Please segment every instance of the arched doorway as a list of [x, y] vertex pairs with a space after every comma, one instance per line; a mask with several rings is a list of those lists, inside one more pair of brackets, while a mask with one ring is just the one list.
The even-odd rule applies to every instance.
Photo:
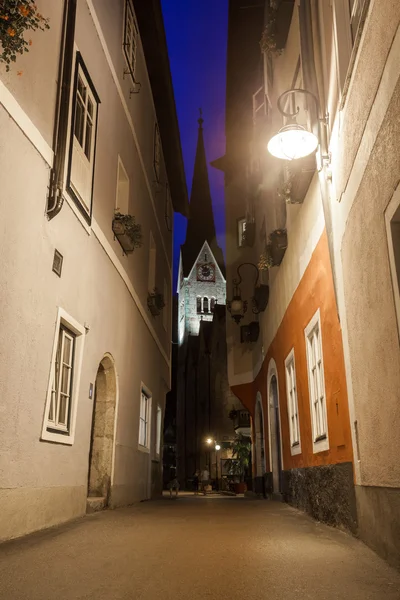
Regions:
[[256, 477], [263, 477], [266, 470], [265, 463], [265, 446], [264, 423], [264, 418], [263, 411], [261, 394], [258, 392], [257, 394], [255, 416], [255, 443], [256, 465]]
[[88, 498], [98, 498], [96, 509], [107, 507], [110, 498], [111, 480], [114, 446], [114, 430], [117, 388], [115, 366], [111, 356], [107, 355], [102, 359], [97, 372], [94, 398], [89, 461], [88, 484]]
[[266, 496], [265, 481], [264, 476], [266, 471], [265, 456], [265, 445], [264, 422], [264, 417], [261, 394], [258, 391], [256, 401], [254, 425], [254, 431], [255, 469], [255, 492], [264, 496]]
[[270, 458], [273, 482], [273, 492], [279, 494], [282, 490], [282, 467], [281, 432], [279, 406], [279, 398], [277, 374], [275, 362], [271, 359], [268, 371], [268, 400], [269, 412], [270, 434]]

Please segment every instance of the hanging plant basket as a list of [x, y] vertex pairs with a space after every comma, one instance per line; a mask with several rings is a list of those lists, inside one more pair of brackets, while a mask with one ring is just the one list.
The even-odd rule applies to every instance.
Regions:
[[268, 304], [269, 298], [269, 286], [265, 284], [261, 284], [255, 288], [255, 291], [253, 299], [253, 304], [254, 308], [258, 313], [263, 312], [266, 308]]
[[150, 311], [153, 316], [158, 316], [161, 312], [164, 307], [165, 307], [165, 303], [163, 295], [155, 287], [152, 293], [148, 293], [147, 304]]
[[115, 213], [112, 224], [112, 228], [115, 236], [120, 244], [125, 254], [129, 254], [133, 252], [135, 248], [141, 247], [143, 243], [142, 236], [141, 225], [135, 222], [135, 217], [119, 213]]

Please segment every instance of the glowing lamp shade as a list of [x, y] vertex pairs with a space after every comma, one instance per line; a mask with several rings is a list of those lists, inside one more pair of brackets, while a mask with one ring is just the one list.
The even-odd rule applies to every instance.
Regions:
[[319, 142], [316, 136], [298, 124], [292, 124], [284, 127], [270, 140], [267, 147], [269, 152], [278, 159], [293, 160], [299, 159], [309, 155], [316, 151]]
[[238, 313], [242, 312], [243, 308], [243, 302], [241, 298], [237, 296], [233, 298], [231, 304], [231, 313], [235, 314]]

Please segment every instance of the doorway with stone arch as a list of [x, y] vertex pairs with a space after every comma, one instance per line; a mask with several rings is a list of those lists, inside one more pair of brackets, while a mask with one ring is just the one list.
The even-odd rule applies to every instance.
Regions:
[[258, 392], [256, 397], [255, 416], [254, 422], [255, 440], [255, 489], [256, 493], [262, 493], [265, 497], [265, 485], [264, 476], [266, 471], [265, 454], [265, 444], [264, 421], [264, 413], [262, 403], [262, 398], [260, 392]]
[[108, 505], [110, 498], [114, 448], [114, 430], [116, 410], [117, 390], [117, 381], [114, 363], [111, 355], [106, 354], [99, 365], [96, 378], [94, 396], [90, 446], [88, 480], [88, 501], [87, 506], [88, 512], [104, 508]]
[[271, 359], [268, 370], [268, 404], [269, 414], [270, 464], [272, 472], [273, 488], [273, 494], [282, 494], [282, 472], [283, 468], [282, 459], [281, 434], [278, 382], [277, 371], [275, 361]]

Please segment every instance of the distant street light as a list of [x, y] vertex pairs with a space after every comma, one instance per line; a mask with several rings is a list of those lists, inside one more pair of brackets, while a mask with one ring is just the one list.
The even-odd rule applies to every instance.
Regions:
[[222, 448], [221, 447], [218, 443], [215, 447], [215, 450], [218, 451]]
[[207, 438], [206, 443], [210, 445], [212, 444], [213, 440], [211, 438]]

